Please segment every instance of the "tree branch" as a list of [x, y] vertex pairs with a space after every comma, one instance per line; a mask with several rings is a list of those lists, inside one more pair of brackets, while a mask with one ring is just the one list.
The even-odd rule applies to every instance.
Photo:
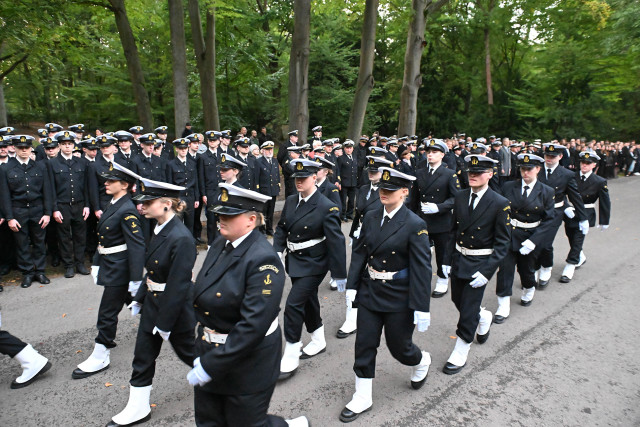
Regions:
[[4, 79], [7, 75], [13, 71], [17, 66], [23, 62], [28, 58], [29, 54], [25, 54], [22, 58], [13, 63], [7, 70], [0, 74], [0, 80]]

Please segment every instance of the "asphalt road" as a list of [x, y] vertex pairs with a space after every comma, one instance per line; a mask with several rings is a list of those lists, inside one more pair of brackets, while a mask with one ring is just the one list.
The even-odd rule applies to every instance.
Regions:
[[[490, 340], [484, 345], [473, 344], [467, 366], [459, 375], [447, 376], [441, 370], [453, 347], [457, 313], [448, 295], [432, 302], [432, 325], [426, 333], [414, 333], [414, 341], [433, 356], [427, 384], [419, 392], [409, 388], [410, 369], [393, 360], [383, 342], [379, 352], [374, 390], [374, 408], [350, 425], [357, 426], [519, 426], [640, 426], [640, 341], [638, 337], [640, 289], [638, 285], [640, 228], [637, 221], [640, 198], [638, 178], [613, 180], [610, 185], [613, 206], [612, 227], [604, 232], [591, 228], [584, 247], [588, 260], [569, 285], [558, 283], [568, 248], [563, 228], [556, 238], [555, 266], [549, 288], [536, 294], [531, 307], [520, 307], [518, 278], [515, 282], [511, 316], [505, 324], [492, 326]], [[125, 309], [121, 314], [117, 348], [111, 351], [111, 369], [84, 380], [71, 380], [71, 371], [92, 352], [97, 309], [102, 289], [92, 284], [91, 277], [78, 276], [72, 279], [55, 278], [50, 285], [22, 289], [12, 283], [0, 294], [3, 328], [31, 343], [54, 364], [50, 372], [28, 388], [9, 390], [10, 382], [20, 374], [19, 363], [0, 355], [0, 426], [102, 426], [126, 405], [137, 322]], [[354, 336], [340, 341], [333, 336], [344, 318], [344, 295], [328, 290], [328, 278], [319, 290], [327, 335], [327, 352], [302, 363], [297, 375], [276, 387], [269, 412], [287, 417], [306, 414], [315, 426], [339, 426], [338, 414], [353, 392], [354, 374], [352, 370]], [[193, 393], [185, 378], [188, 368], [177, 359], [169, 345], [165, 345], [159, 358], [151, 399], [154, 405], [149, 426], [193, 425]], [[483, 302], [490, 311], [496, 311], [495, 281], [490, 282]], [[196, 272], [205, 256], [202, 251], [196, 265]], [[309, 341], [305, 331], [303, 341]]]

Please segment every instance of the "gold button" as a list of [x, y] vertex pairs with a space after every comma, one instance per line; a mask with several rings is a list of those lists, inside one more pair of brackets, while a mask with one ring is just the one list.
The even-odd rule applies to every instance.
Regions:
[[304, 229], [307, 229], [307, 226], [304, 226]]
[[216, 292], [216, 297], [220, 298], [221, 297], [221, 293], [219, 291], [217, 294]]
[[153, 271], [150, 271], [149, 274], [153, 274]]
[[386, 263], [386, 260], [383, 260], [383, 263]]
[[382, 280], [383, 285], [385, 282], [386, 284], [386, 280]]
[[474, 239], [474, 236], [471, 236], [471, 239]]
[[215, 347], [219, 347], [219, 343], [217, 343], [216, 342]]
[[461, 232], [461, 235], [464, 235], [464, 232]]
[[158, 260], [155, 260], [155, 264], [158, 264]]
[[395, 254], [395, 251], [392, 251], [392, 254]]
[[109, 227], [107, 225], [106, 229], [109, 230]]
[[193, 305], [195, 309], [196, 308], [199, 307], [195, 304]]
[[204, 341], [206, 340], [204, 334], [202, 337], [203, 342]]
[[155, 297], [157, 297], [157, 294], [155, 293], [152, 295]]
[[209, 314], [209, 312], [205, 312], [204, 314], [208, 316]]
[[370, 256], [370, 259], [373, 259], [373, 256]]
[[386, 270], [382, 270], [383, 273], [386, 273]]

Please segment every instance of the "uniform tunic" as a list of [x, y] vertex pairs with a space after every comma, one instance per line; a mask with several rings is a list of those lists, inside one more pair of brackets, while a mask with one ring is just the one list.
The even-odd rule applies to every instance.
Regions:
[[349, 235], [351, 237], [355, 239], [355, 234], [358, 229], [360, 229], [365, 216], [368, 212], [380, 209], [382, 205], [379, 198], [379, 190], [377, 186], [374, 186], [369, 183], [365, 186], [360, 187], [358, 190], [356, 204], [356, 211]]
[[276, 199], [280, 192], [280, 178], [277, 159], [273, 158], [268, 158], [264, 156], [258, 159], [256, 167], [257, 179], [256, 177], [257, 186], [256, 191], [268, 196], [271, 196], [271, 201], [266, 202], [264, 212], [266, 230], [268, 234], [273, 234], [273, 219], [275, 208]]

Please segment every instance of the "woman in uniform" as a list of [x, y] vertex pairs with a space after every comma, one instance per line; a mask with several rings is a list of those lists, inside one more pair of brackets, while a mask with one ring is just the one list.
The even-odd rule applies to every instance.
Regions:
[[331, 182], [332, 172], [335, 167], [334, 163], [321, 157], [316, 157], [314, 160], [320, 164], [319, 170], [318, 168], [316, 185], [321, 194], [322, 194], [337, 206], [342, 212], [342, 205], [339, 190], [337, 186]]
[[[318, 287], [329, 270], [338, 287], [343, 289], [346, 282], [346, 257], [345, 242], [340, 223], [339, 208], [318, 191], [316, 185], [317, 173], [320, 166], [317, 162], [306, 159], [293, 159], [291, 163], [295, 171], [293, 175], [298, 194], [291, 195], [286, 200], [274, 238], [274, 248], [279, 254], [287, 249], [286, 270], [292, 281], [292, 287], [287, 299], [284, 316], [284, 333], [286, 341], [285, 351], [282, 359], [280, 379], [286, 379], [293, 375], [298, 367], [300, 358], [306, 359], [325, 351], [326, 346], [318, 296]], [[311, 342], [301, 351], [301, 336], [303, 323], [311, 335]]]
[[164, 341], [169, 341], [179, 358], [191, 368], [193, 361], [193, 334], [195, 319], [189, 296], [191, 289], [192, 272], [197, 253], [194, 238], [179, 217], [186, 207], [185, 202], [180, 200], [181, 193], [186, 188], [142, 178], [138, 194], [133, 198], [136, 202], [143, 203], [142, 210], [145, 216], [157, 222], [146, 254], [145, 265], [147, 272], [144, 283], [138, 290], [130, 307], [133, 315], [142, 312], [135, 346], [129, 400], [124, 410], [113, 417], [107, 426], [121, 426], [144, 422], [150, 419], [151, 413], [149, 401], [156, 361]]
[[213, 210], [220, 218], [220, 234], [211, 247], [196, 280], [193, 298], [193, 306], [197, 320], [194, 368], [187, 375], [188, 382], [195, 387], [195, 420], [197, 426], [309, 426], [305, 416], [289, 421], [266, 413], [278, 378], [281, 349], [281, 332], [278, 326], [278, 314], [285, 281], [285, 276], [280, 259], [270, 243], [257, 229], [261, 225], [264, 206], [272, 197], [221, 182], [219, 200]]
[[372, 382], [375, 375], [375, 362], [383, 327], [388, 347], [393, 357], [404, 365], [412, 367], [411, 386], [415, 389], [421, 388], [426, 379], [431, 360], [430, 353], [421, 351], [412, 341], [415, 324], [420, 332], [426, 331], [430, 323], [429, 303], [430, 299], [431, 259], [428, 233], [425, 222], [406, 207], [404, 201], [415, 178], [388, 167], [381, 167], [380, 200], [384, 208], [369, 212], [364, 219], [360, 236], [353, 249], [347, 285], [347, 304], [358, 308], [354, 371], [356, 375], [355, 392], [352, 399], [341, 412], [339, 419], [343, 422], [353, 422], [361, 413], [370, 409], [372, 405]]
[[138, 212], [129, 194], [136, 180], [133, 173], [115, 162], [111, 162], [108, 171], [101, 175], [105, 179], [106, 193], [113, 196], [101, 216], [97, 225], [98, 249], [94, 257], [91, 271], [95, 283], [104, 288], [99, 308], [97, 326], [98, 332], [92, 354], [73, 371], [72, 378], [79, 379], [88, 377], [108, 368], [110, 361], [110, 349], [116, 346], [115, 341], [119, 313], [137, 292], [142, 280], [143, 265], [140, 261], [145, 253], [144, 237]]
[[239, 160], [228, 154], [225, 153], [221, 155], [219, 165], [221, 178], [223, 182], [228, 184], [243, 187], [238, 181], [239, 176], [247, 165]]
[[512, 233], [510, 246], [497, 274], [496, 292], [498, 297], [498, 306], [494, 318], [494, 323], [501, 324], [507, 319], [510, 313], [510, 300], [516, 267], [518, 272], [523, 289], [521, 300], [521, 305], [530, 306], [535, 290], [536, 248], [540, 246], [549, 230], [554, 216], [554, 190], [550, 187], [537, 181], [537, 177], [544, 163], [544, 158], [531, 154], [520, 154], [517, 158], [521, 176], [520, 180], [506, 182], [503, 187], [503, 196], [510, 201]]

